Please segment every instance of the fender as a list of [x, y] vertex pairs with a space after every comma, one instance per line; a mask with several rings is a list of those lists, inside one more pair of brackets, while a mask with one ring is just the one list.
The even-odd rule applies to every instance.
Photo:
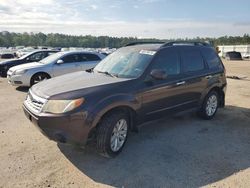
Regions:
[[90, 129], [94, 128], [100, 120], [104, 114], [113, 109], [117, 107], [127, 107], [131, 109], [136, 112], [141, 106], [141, 98], [134, 95], [128, 94], [115, 94], [117, 95], [110, 96], [98, 102], [89, 112], [89, 117], [88, 121], [90, 126]]
[[[224, 92], [225, 95], [225, 91], [224, 87], [225, 88], [227, 84], [224, 84], [226, 83], [226, 79], [225, 82], [222, 82], [225, 80], [222, 80], [223, 76], [224, 73], [217, 73], [219, 74], [215, 74], [213, 78], [208, 81], [207, 87], [203, 92], [200, 99], [199, 105], [203, 105], [202, 104], [206, 96], [212, 89], [218, 87], [216, 88], [220, 88], [221, 91]], [[220, 77], [222, 78], [219, 78]]]

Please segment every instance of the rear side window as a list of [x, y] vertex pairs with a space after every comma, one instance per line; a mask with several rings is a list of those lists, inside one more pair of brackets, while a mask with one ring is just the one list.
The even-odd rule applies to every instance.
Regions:
[[183, 72], [192, 72], [202, 70], [205, 68], [204, 62], [202, 57], [199, 51], [197, 50], [193, 50], [193, 49], [191, 50], [182, 50], [181, 53], [182, 64]]
[[208, 65], [208, 66], [210, 69], [215, 68], [221, 67], [221, 62], [219, 58], [214, 50], [210, 48], [205, 48], [203, 49], [202, 50], [202, 54], [204, 57]]
[[178, 75], [180, 72], [180, 66], [178, 52], [174, 50], [167, 49], [163, 49], [156, 55], [152, 69], [158, 69], [165, 70], [165, 71], [169, 76], [172, 75]]
[[81, 57], [82, 61], [100, 61], [100, 57], [94, 54], [81, 54]]

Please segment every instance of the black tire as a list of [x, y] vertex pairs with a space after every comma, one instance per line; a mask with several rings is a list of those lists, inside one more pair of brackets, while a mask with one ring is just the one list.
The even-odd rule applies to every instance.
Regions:
[[33, 75], [31, 79], [30, 85], [32, 86], [37, 83], [39, 83], [39, 82], [50, 78], [50, 76], [48, 74], [44, 73], [38, 73], [34, 75]]
[[[97, 138], [96, 136], [97, 142], [97, 149], [100, 154], [104, 156], [109, 158], [117, 156], [122, 150], [126, 142], [129, 130], [129, 119], [128, 115], [125, 112], [119, 111], [115, 112], [113, 112], [104, 117], [98, 125], [97, 130]], [[127, 125], [126, 137], [121, 147], [117, 151], [113, 151], [111, 147], [111, 138], [114, 133], [113, 132], [114, 128], [120, 120], [125, 120]]]
[[[219, 97], [217, 92], [216, 91], [212, 91], [208, 93], [204, 100], [201, 108], [198, 113], [198, 115], [202, 118], [206, 120], [208, 120], [212, 119], [215, 115], [217, 111], [219, 104]], [[215, 107], [211, 111], [211, 112], [210, 114], [208, 109], [207, 109], [209, 104], [209, 100], [214, 99], [215, 96], [217, 103]]]

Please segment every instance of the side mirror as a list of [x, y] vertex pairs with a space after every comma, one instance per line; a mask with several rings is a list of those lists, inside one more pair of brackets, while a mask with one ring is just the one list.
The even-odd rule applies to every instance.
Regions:
[[152, 78], [156, 79], [157, 80], [163, 80], [167, 78], [167, 75], [165, 71], [160, 69], [153, 69], [150, 74]]
[[61, 64], [65, 62], [64, 61], [60, 59], [57, 61], [57, 64]]

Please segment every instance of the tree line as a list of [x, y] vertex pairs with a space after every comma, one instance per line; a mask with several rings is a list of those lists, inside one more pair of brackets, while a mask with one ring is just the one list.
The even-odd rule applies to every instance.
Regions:
[[113, 48], [117, 48], [125, 45], [131, 42], [138, 41], [146, 41], [150, 42], [155, 41], [164, 41], [164, 42], [180, 40], [185, 41], [208, 41], [215, 46], [220, 45], [229, 45], [250, 44], [250, 38], [249, 34], [245, 34], [242, 36], [224, 36], [216, 38], [210, 38], [208, 37], [204, 38], [196, 37], [198, 38], [172, 39], [165, 40], [153, 39], [139, 39], [135, 37], [121, 37], [97, 36], [99, 37], [89, 35], [83, 36], [77, 36], [55, 33], [57, 34], [49, 33], [51, 34], [37, 33], [17, 33], [5, 31], [0, 32], [0, 46], [4, 47], [23, 46], [39, 46], [62, 47], [79, 47], [102, 48], [106, 47]]

